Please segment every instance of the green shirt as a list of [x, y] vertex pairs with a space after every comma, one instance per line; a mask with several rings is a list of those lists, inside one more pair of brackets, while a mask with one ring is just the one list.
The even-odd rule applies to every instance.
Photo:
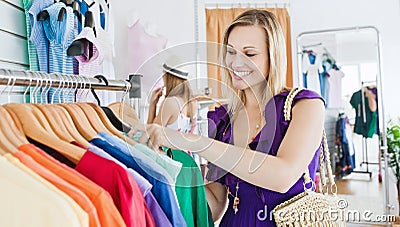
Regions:
[[30, 41], [31, 31], [31, 24], [28, 11], [27, 11], [30, 7], [32, 4], [32, 0], [23, 0], [23, 3], [25, 11], [26, 26], [27, 32], [27, 41], [28, 53], [30, 69], [32, 71], [39, 71], [38, 58], [36, 48], [34, 44]]
[[181, 162], [184, 165], [178, 176], [175, 189], [177, 196], [180, 209], [188, 227], [203, 227], [214, 226], [211, 213], [207, 203], [205, 191], [204, 182], [201, 172], [198, 166], [191, 156], [184, 152], [180, 150], [172, 150], [172, 156], [173, 160]]
[[376, 131], [377, 123], [377, 115], [376, 111], [374, 112], [371, 111], [368, 104], [368, 98], [364, 97], [364, 103], [365, 107], [366, 119], [365, 124], [363, 119], [364, 115], [363, 116], [362, 98], [361, 91], [358, 91], [353, 94], [351, 98], [350, 103], [352, 106], [356, 111], [356, 117], [354, 129], [354, 132], [358, 134], [362, 135], [367, 138], [372, 138]]

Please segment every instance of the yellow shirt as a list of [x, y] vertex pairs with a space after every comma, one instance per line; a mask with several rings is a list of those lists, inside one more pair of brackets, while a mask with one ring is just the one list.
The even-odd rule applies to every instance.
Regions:
[[51, 227], [55, 226], [60, 227], [80, 227], [81, 225], [78, 217], [75, 211], [65, 199], [57, 193], [49, 189], [40, 182], [8, 161], [4, 156], [0, 156], [0, 226], [20, 226], [43, 227]]

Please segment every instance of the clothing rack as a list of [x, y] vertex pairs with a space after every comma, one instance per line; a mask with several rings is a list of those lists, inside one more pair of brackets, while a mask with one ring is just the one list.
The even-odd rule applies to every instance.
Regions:
[[[364, 171], [354, 171], [352, 172], [359, 173], [368, 173], [371, 179], [372, 173], [373, 172], [369, 171], [369, 165], [375, 164], [376, 165], [380, 163], [373, 163], [368, 161], [368, 143], [367, 138], [363, 136], [362, 147], [362, 151], [363, 159], [359, 166], [361, 166], [364, 164], [366, 164], [366, 170]], [[366, 106], [364, 92], [364, 87], [368, 84], [376, 84], [376, 81], [362, 81], [361, 84], [361, 97], [363, 116], [363, 123], [366, 124]], [[380, 158], [380, 153], [379, 156]]]
[[125, 91], [129, 92], [129, 98], [140, 98], [140, 88], [141, 86], [140, 81], [141, 75], [136, 74], [129, 76], [129, 79], [125, 80], [107, 80], [106, 82], [102, 79], [94, 78], [90, 78], [78, 75], [74, 75], [55, 73], [48, 74], [48, 73], [28, 71], [4, 69], [0, 68], [0, 85], [5, 85], [13, 87], [14, 86], [41, 86], [63, 88], [93, 89], [98, 90]]
[[215, 1], [210, 1], [205, 3], [205, 8], [287, 8], [291, 7], [289, 1], [260, 1], [254, 0], [256, 1], [242, 2], [231, 2], [231, 3]]
[[[378, 95], [378, 108], [380, 113], [379, 116], [379, 121], [381, 132], [381, 140], [380, 151], [383, 155], [383, 160], [385, 168], [384, 174], [385, 184], [385, 214], [391, 214], [391, 210], [393, 206], [390, 202], [389, 183], [389, 171], [387, 171], [388, 165], [388, 157], [389, 157], [387, 149], [386, 129], [385, 110], [384, 106], [382, 104], [384, 99], [382, 89], [383, 85], [382, 80], [382, 48], [380, 31], [374, 26], [356, 26], [354, 27], [335, 28], [329, 29], [308, 31], [298, 34], [296, 39], [297, 47], [297, 57], [298, 65], [301, 65], [302, 60], [301, 55], [301, 50], [300, 41], [302, 37], [313, 35], [327, 34], [341, 32], [356, 32], [365, 30], [368, 31], [372, 31], [376, 34], [377, 44], [377, 53], [378, 57], [377, 61], [378, 65], [378, 71], [376, 83], [377, 83]], [[298, 81], [301, 81], [302, 73], [301, 69], [302, 68], [298, 67]]]
[[306, 45], [302, 45], [303, 51], [301, 52], [297, 53], [299, 54], [303, 54], [304, 52], [304, 51], [308, 51], [304, 49], [306, 49], [312, 47], [317, 47], [321, 46], [324, 51], [324, 54], [328, 55], [329, 58], [333, 60], [333, 63], [336, 63], [336, 60], [335, 59], [325, 46], [324, 46], [322, 42], [313, 44]]

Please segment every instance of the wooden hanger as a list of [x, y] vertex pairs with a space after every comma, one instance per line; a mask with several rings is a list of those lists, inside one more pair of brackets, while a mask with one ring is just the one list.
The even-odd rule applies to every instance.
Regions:
[[19, 120], [17, 116], [11, 111], [10, 111], [5, 108], [3, 108], [8, 114], [10, 117], [15, 126], [17, 131], [16, 130], [16, 134], [21, 135], [22, 139], [24, 143], [25, 144], [31, 143], [27, 140], [25, 133], [24, 135], [24, 132], [22, 126], [22, 125]]
[[105, 125], [102, 121], [97, 113], [91, 106], [86, 104], [87, 103], [75, 103], [70, 105], [74, 105], [82, 110], [86, 116], [86, 117], [97, 133], [102, 132], [104, 132], [108, 134], [112, 134]]
[[0, 115], [2, 116], [4, 124], [2, 123], [1, 127], [3, 130], [3, 132], [8, 132], [5, 135], [11, 143], [12, 143], [17, 147], [21, 146], [20, 145], [29, 143], [27, 139], [22, 134], [18, 129], [12, 118], [4, 107], [0, 106]]
[[96, 131], [92, 126], [81, 109], [77, 108], [71, 104], [56, 104], [61, 108], [62, 108], [66, 111], [73, 121], [76, 128], [83, 137], [88, 141], [99, 137]]
[[[17, 151], [18, 149], [18, 141], [14, 140], [16, 139], [10, 138], [13, 140], [10, 140], [9, 136], [10, 136], [9, 132], [6, 130], [9, 130], [7, 126], [9, 126], [7, 122], [6, 124], [6, 118], [5, 120], [1, 113], [0, 116], [0, 122], [5, 122], [0, 125], [0, 138], [2, 138], [0, 141], [0, 150], [5, 152], [8, 153], [13, 153]], [[3, 155], [6, 153], [2, 153]]]
[[63, 122], [58, 120], [57, 120], [55, 115], [50, 109], [47, 105], [39, 104], [33, 104], [33, 108], [36, 108], [41, 111], [47, 120], [47, 121], [57, 136], [58, 137], [64, 141], [70, 143], [75, 140], [66, 129]]
[[30, 105], [12, 103], [4, 105], [6, 109], [13, 112], [18, 118], [21, 123], [23, 129], [26, 136], [36, 141], [57, 151], [63, 155], [75, 164], [79, 162], [86, 151], [83, 149], [63, 141], [59, 139], [50, 133], [46, 131], [37, 118], [34, 113], [34, 109]]
[[49, 109], [54, 112], [55, 119], [58, 121], [63, 123], [65, 128], [74, 139], [74, 141], [75, 141], [84, 146], [87, 147], [91, 146], [91, 145], [80, 133], [75, 126], [73, 121], [71, 117], [66, 110], [61, 107], [57, 105], [49, 105]]
[[101, 120], [111, 133], [110, 135], [115, 135], [121, 139], [125, 140], [132, 145], [135, 145], [136, 143], [136, 142], [128, 137], [125, 137], [122, 133], [122, 132], [117, 130], [112, 124], [107, 117], [102, 109], [97, 105], [93, 103], [85, 103], [88, 105], [92, 107], [97, 113]]
[[[34, 106], [34, 104], [22, 104], [29, 106], [29, 108], [31, 112], [36, 118], [36, 119], [40, 125], [41, 125], [44, 130], [52, 136], [56, 137], [56, 138], [60, 139], [56, 133], [55, 133], [53, 129], [50, 125], [48, 121], [41, 111]], [[20, 117], [17, 114], [18, 118]]]
[[132, 106], [127, 103], [123, 102], [115, 102], [108, 105], [108, 106], [115, 114], [117, 116], [124, 122], [131, 126], [133, 126], [137, 124], [141, 124], [141, 123], [135, 111]]

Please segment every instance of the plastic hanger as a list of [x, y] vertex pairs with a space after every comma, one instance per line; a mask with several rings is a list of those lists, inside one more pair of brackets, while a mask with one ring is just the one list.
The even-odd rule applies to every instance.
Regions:
[[[98, 105], [91, 103], [86, 103], [89, 105], [95, 110], [100, 118], [101, 122], [105, 125], [108, 131], [103, 131], [108, 133], [109, 134], [115, 135], [122, 139], [126, 139], [124, 135], [123, 137], [122, 131], [117, 130], [114, 126], [110, 121], [108, 117], [104, 112], [100, 106], [101, 105], [100, 100], [94, 90], [95, 89], [91, 89], [91, 91], [98, 103]], [[107, 84], [105, 85], [107, 86], [108, 85], [108, 81], [105, 77], [101, 75], [98, 75], [94, 77]], [[129, 91], [130, 87], [129, 83], [125, 81], [127, 89], [126, 88], [125, 95]], [[135, 144], [137, 143], [132, 140], [131, 141], [127, 141], [131, 144]]]
[[129, 132], [131, 128], [132, 127], [122, 121], [121, 119], [117, 117], [113, 111], [108, 107], [104, 106], [102, 106], [100, 107], [110, 121], [113, 126], [118, 130], [124, 132]]
[[[97, 102], [99, 104], [97, 105], [89, 103], [90, 106], [96, 110], [96, 111], [99, 115], [102, 121], [109, 130], [115, 134], [121, 134], [121, 133], [124, 129], [129, 131], [130, 127], [124, 123], [119, 120], [112, 111], [107, 107], [101, 107], [100, 99], [98, 97], [94, 89], [90, 89]], [[108, 80], [102, 75], [98, 75], [94, 77], [100, 80], [100, 81], [105, 83], [106, 86], [108, 86]], [[130, 83], [124, 81], [126, 84], [127, 90], [126, 88], [125, 93], [124, 97], [126, 95], [130, 88]]]
[[[18, 137], [13, 134], [15, 133], [10, 126], [10, 123], [4, 114], [2, 112], [4, 111], [0, 111], [0, 122], [4, 122], [0, 125], [0, 131], [1, 129], [3, 135], [0, 138], [3, 138], [5, 142], [4, 144], [5, 150], [9, 151], [9, 147], [10, 149], [13, 145], [16, 149], [21, 143], [21, 142]], [[9, 75], [9, 79], [5, 88], [4, 88], [0, 94], [1, 95], [8, 89], [7, 99], [9, 104], [11, 101], [11, 97], [10, 95], [16, 81], [16, 77], [12, 76], [10, 71], [6, 70], [6, 75]], [[11, 87], [10, 86], [11, 81], [13, 81]], [[1, 110], [4, 108], [0, 106]]]
[[[68, 108], [69, 107], [63, 108], [66, 106], [58, 105], [49, 105], [50, 109], [56, 113], [55, 118], [64, 123], [64, 127], [65, 126], [67, 130], [74, 139], [81, 144], [86, 146], [89, 145], [87, 141], [97, 136], [96, 132], [91, 128], [90, 124], [86, 125], [84, 125], [87, 121], [81, 120], [82, 121], [77, 120], [76, 124], [71, 116], [73, 115], [76, 119], [81, 119], [79, 117], [75, 117], [79, 113], [72, 112], [72, 115], [70, 115], [66, 108]], [[80, 131], [76, 127], [76, 126], [80, 127], [83, 124]]]
[[33, 113], [32, 107], [25, 104], [8, 104], [3, 106], [8, 110], [13, 112], [18, 118], [21, 123], [23, 129], [26, 136], [51, 148], [57, 151], [62, 154], [67, 158], [74, 163], [78, 163], [81, 159], [85, 152], [85, 150], [63, 141], [52, 135], [45, 130], [36, 117]]
[[[89, 46], [89, 60], [93, 55], [93, 43], [89, 41], [86, 39], [79, 39], [74, 41], [70, 44], [70, 45], [67, 50], [67, 55], [70, 56], [79, 56], [84, 54], [87, 46]], [[90, 10], [85, 13], [85, 22], [84, 27], [87, 27], [92, 28], [94, 33], [95, 37], [97, 36], [96, 33], [94, 18], [93, 14]]]
[[42, 21], [47, 20], [50, 16], [47, 10], [45, 10], [41, 11], [37, 16], [37, 20], [39, 21]]
[[[119, 130], [125, 132], [129, 132], [131, 128], [132, 125], [126, 124], [128, 123], [123, 122], [122, 117], [117, 117], [117, 116], [110, 107], [101, 107], [104, 112], [105, 112], [107, 116], [110, 120], [113, 125]], [[121, 104], [124, 103], [124, 100], [131, 88], [131, 84], [129, 83], [130, 82], [124, 81], [126, 84], [127, 89], [126, 89], [121, 101]], [[135, 112], [135, 115], [138, 121], [137, 123], [139, 123], [139, 121]]]
[[[136, 142], [126, 137], [112, 125], [108, 118], [103, 111], [99, 106], [100, 105], [100, 101], [95, 92], [93, 88], [92, 90], [91, 90], [97, 101], [99, 105], [98, 105], [91, 103], [77, 103], [77, 104], [85, 113], [90, 122], [94, 124], [91, 125], [96, 129], [97, 132], [104, 132], [110, 135], [115, 135], [133, 145], [137, 143]], [[107, 80], [104, 76], [99, 75], [94, 77], [105, 82], [107, 86], [108, 85], [108, 81]]]
[[[43, 121], [42, 125], [48, 125], [45, 123], [49, 123], [48, 124], [52, 130], [50, 131], [52, 132], [59, 138], [67, 142], [72, 142], [73, 138], [70, 137], [68, 133], [65, 133], [65, 129], [62, 126], [64, 125], [59, 122], [57, 122], [54, 118], [54, 114], [47, 108], [46, 108], [45, 104], [31, 104], [33, 108], [33, 109], [37, 109], [34, 111], [39, 111], [43, 114], [40, 114], [36, 112], [39, 119], [40, 119], [44, 116], [46, 120], [43, 119]], [[52, 86], [52, 82], [49, 77], [47, 78], [46, 79], [46, 84], [44, 88], [42, 90], [42, 94], [41, 92], [40, 97], [46, 97], [44, 102], [47, 102], [47, 97], [45, 96], [48, 89]], [[47, 75], [43, 74], [43, 75], [47, 77]]]

